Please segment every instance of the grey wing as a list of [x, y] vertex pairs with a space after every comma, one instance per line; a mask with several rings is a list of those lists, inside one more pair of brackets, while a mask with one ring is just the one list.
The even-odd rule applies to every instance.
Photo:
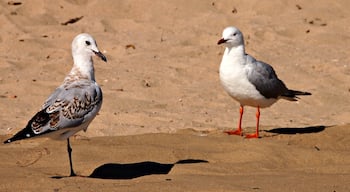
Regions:
[[73, 83], [67, 87], [62, 86], [56, 89], [54, 93], [47, 99], [43, 106], [44, 111], [49, 114], [50, 120], [47, 124], [41, 127], [36, 131], [39, 133], [45, 132], [49, 130], [56, 130], [65, 128], [69, 128], [78, 126], [86, 122], [90, 122], [96, 115], [100, 108], [102, 104], [102, 92], [100, 88], [97, 84], [92, 84], [89, 82], [76, 82], [78, 83]]
[[260, 61], [258, 61], [253, 58], [249, 56], [250, 62], [248, 62], [249, 68], [248, 72], [247, 73], [248, 79], [265, 98], [277, 98], [287, 92], [288, 92], [288, 90], [284, 83], [279, 79], [278, 78], [274, 70], [270, 65]]
[[[25, 139], [42, 135], [46, 135], [52, 132], [58, 133], [58, 137], [56, 134], [56, 138], [60, 139], [68, 137], [76, 132], [86, 128], [96, 115], [102, 104], [102, 93], [100, 87], [94, 82], [86, 81], [82, 81], [74, 82], [68, 85], [63, 85], [55, 90], [53, 94], [51, 94], [44, 104], [42, 109], [31, 118], [26, 127], [17, 133], [11, 138], [3, 142], [8, 143], [18, 140]], [[69, 128], [78, 128], [71, 131]], [[60, 132], [55, 131], [60, 129], [64, 129]], [[65, 128], [68, 128], [67, 132]]]
[[63, 86], [59, 86], [61, 87], [56, 88], [54, 92], [48, 97], [42, 106], [41, 109], [44, 109], [51, 105], [51, 104], [55, 102], [55, 101], [58, 96], [59, 95], [61, 94], [63, 90]]

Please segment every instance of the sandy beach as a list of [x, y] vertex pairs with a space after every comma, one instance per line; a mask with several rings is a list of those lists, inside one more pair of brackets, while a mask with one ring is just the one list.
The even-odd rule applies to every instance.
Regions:
[[[276, 0], [263, 2], [255, 0], [216, 1], [184, 0], [175, 1], [123, 0], [117, 1], [91, 0], [27, 1], [0, 1], [0, 140], [5, 140], [23, 128], [31, 117], [38, 111], [45, 100], [62, 81], [72, 67], [71, 42], [76, 35], [83, 32], [91, 34], [97, 41], [99, 48], [108, 59], [106, 64], [95, 57], [95, 69], [96, 81], [101, 85], [104, 96], [103, 107], [86, 132], [80, 132], [71, 139], [74, 168], [81, 177], [69, 177], [69, 164], [65, 141], [56, 141], [44, 138], [25, 140], [0, 146], [0, 191], [205, 191], [209, 192], [226, 191], [314, 191], [337, 192], [350, 191], [350, 24], [349, 2], [345, 0], [330, 2], [325, 0], [299, 1]], [[251, 139], [226, 135], [222, 131], [236, 128], [239, 115], [239, 104], [229, 97], [220, 84], [218, 71], [224, 48], [216, 44], [224, 28], [232, 25], [238, 27], [245, 35], [246, 51], [257, 59], [271, 64], [280, 78], [289, 88], [311, 92], [313, 96], [303, 97], [297, 102], [280, 101], [269, 108], [261, 110], [261, 139]], [[243, 122], [244, 132], [255, 132], [255, 108], [246, 107]]]

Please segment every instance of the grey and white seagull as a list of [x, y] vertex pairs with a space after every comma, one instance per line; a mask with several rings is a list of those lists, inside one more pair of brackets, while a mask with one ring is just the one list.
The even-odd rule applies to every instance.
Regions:
[[83, 33], [76, 36], [72, 43], [72, 53], [74, 64], [70, 72], [65, 78], [62, 85], [59, 86], [48, 98], [43, 105], [40, 111], [35, 114], [30, 120], [25, 128], [20, 131], [11, 138], [3, 142], [6, 143], [10, 143], [19, 140], [42, 136], [46, 136], [55, 139], [61, 140], [66, 139], [70, 165], [70, 176], [77, 176], [73, 170], [71, 154], [72, 150], [69, 141], [69, 137], [81, 130], [86, 131], [89, 125], [95, 117], [100, 109], [102, 104], [102, 92], [100, 86], [96, 83], [94, 73], [94, 67], [92, 57], [95, 55], [99, 57], [106, 62], [106, 58], [98, 49], [96, 42], [92, 36], [85, 33]]
[[224, 44], [226, 48], [221, 61], [219, 73], [220, 73], [220, 80], [223, 87], [232, 98], [240, 103], [240, 117], [237, 130], [227, 131], [225, 132], [231, 135], [243, 135], [241, 124], [242, 124], [242, 118], [244, 110], [244, 106], [251, 106], [257, 108], [256, 115], [257, 120], [256, 123], [256, 132], [253, 134], [247, 134], [246, 138], [259, 138], [259, 128], [260, 108], [265, 108], [270, 106], [280, 99], [285, 99], [291, 101], [297, 101], [299, 95], [311, 95], [311, 93], [288, 89], [284, 83], [277, 76], [273, 68], [268, 64], [257, 60], [245, 52], [244, 41], [243, 35], [240, 30], [235, 27], [232, 26], [225, 28], [222, 34], [222, 38], [218, 42], [218, 44]]

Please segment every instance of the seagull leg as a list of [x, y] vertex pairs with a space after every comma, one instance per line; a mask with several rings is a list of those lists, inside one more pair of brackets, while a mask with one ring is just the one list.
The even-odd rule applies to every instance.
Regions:
[[246, 138], [259, 138], [259, 126], [260, 112], [260, 108], [258, 105], [256, 113], [257, 122], [256, 120], [256, 133], [252, 134], [250, 134], [246, 135]]
[[240, 117], [238, 127], [236, 130], [226, 131], [224, 132], [230, 135], [240, 135], [244, 134], [242, 132], [241, 123], [242, 125], [242, 119], [244, 111], [244, 109], [242, 105], [240, 107]]
[[72, 148], [71, 149], [69, 138], [67, 138], [67, 149], [69, 157], [70, 169], [70, 176], [76, 176], [75, 172], [74, 172], [72, 164], [72, 160], [71, 156]]

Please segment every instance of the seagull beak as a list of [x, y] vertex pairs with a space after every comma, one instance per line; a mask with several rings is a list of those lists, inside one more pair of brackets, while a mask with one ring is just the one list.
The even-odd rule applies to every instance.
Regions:
[[100, 57], [104, 62], [107, 62], [107, 58], [104, 56], [106, 55], [104, 55], [99, 51], [94, 51], [93, 49], [93, 53], [94, 52], [96, 56]]
[[226, 43], [227, 41], [227, 40], [223, 38], [221, 39], [216, 43], [219, 45], [223, 43]]

